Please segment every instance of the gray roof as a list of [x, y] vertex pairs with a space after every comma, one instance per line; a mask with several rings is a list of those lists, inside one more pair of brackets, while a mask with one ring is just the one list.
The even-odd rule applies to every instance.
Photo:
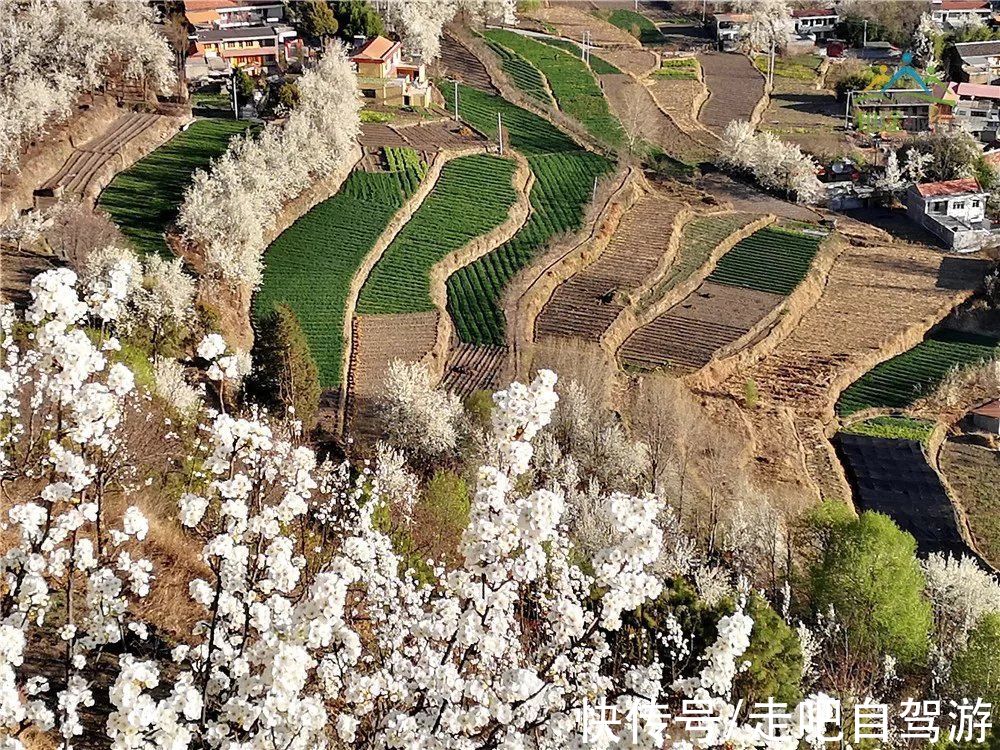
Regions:
[[280, 33], [295, 32], [289, 25], [265, 25], [261, 26], [252, 26], [222, 29], [197, 30], [197, 39], [201, 42], [211, 42], [260, 39], [274, 39]]
[[977, 42], [955, 43], [955, 48], [961, 58], [967, 61], [973, 58], [1000, 55], [1000, 41], [985, 41], [983, 42]]

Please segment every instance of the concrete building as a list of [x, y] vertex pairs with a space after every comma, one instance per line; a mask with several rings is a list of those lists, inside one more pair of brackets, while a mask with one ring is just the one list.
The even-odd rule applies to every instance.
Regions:
[[985, 23], [992, 18], [992, 11], [989, 0], [931, 0], [931, 17], [934, 24], [944, 31], [956, 29], [969, 24]]
[[718, 13], [712, 15], [711, 28], [719, 49], [726, 51], [734, 51], [739, 47], [744, 25], [749, 19], [749, 15], [736, 13]]
[[379, 36], [364, 43], [350, 59], [357, 69], [359, 88], [363, 97], [385, 106], [431, 106], [431, 86], [427, 80], [424, 63], [403, 60], [403, 48], [401, 43]]
[[793, 10], [791, 14], [795, 25], [795, 32], [801, 36], [807, 35], [811, 36], [817, 41], [828, 39], [833, 36], [839, 16], [835, 8], [806, 8]]
[[910, 187], [906, 195], [907, 215], [911, 220], [937, 237], [949, 248], [959, 252], [972, 252], [981, 249], [994, 238], [994, 229], [985, 215], [988, 193], [983, 190], [975, 177], [955, 180], [917, 184]]
[[197, 28], [213, 28], [218, 29], [279, 24], [284, 21], [284, 4], [273, 0], [184, 0], [184, 12], [189, 24]]
[[284, 25], [268, 25], [264, 26], [244, 26], [229, 28], [199, 29], [194, 36], [194, 50], [188, 59], [189, 68], [200, 63], [211, 69], [220, 67], [219, 61], [226, 64], [222, 68], [239, 67], [253, 73], [269, 72], [278, 67], [280, 63], [299, 58], [301, 43], [292, 27]]
[[918, 133], [930, 130], [935, 117], [935, 103], [933, 97], [920, 89], [892, 89], [884, 92], [880, 90], [851, 92], [850, 96], [850, 110], [854, 127], [865, 132], [887, 132], [904, 131], [912, 133]]
[[948, 86], [948, 90], [954, 97], [954, 102], [951, 107], [952, 120], [961, 125], [970, 132], [981, 142], [988, 145], [993, 145], [997, 143], [1000, 130], [1000, 86], [994, 85], [952, 82]]
[[1000, 82], [1000, 41], [988, 41], [984, 42], [973, 42], [957, 43], [948, 48], [945, 53], [945, 58], [947, 65], [950, 79], [957, 82], [967, 82], [985, 84], [992, 84]]

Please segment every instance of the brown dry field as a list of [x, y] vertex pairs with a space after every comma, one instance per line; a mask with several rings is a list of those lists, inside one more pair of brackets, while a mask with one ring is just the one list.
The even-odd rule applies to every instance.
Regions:
[[445, 32], [441, 39], [441, 52], [440, 63], [449, 76], [477, 89], [493, 94], [499, 93], [485, 67], [479, 59], [455, 37]]
[[760, 129], [772, 131], [784, 140], [793, 143], [813, 154], [835, 154], [848, 150], [849, 144], [842, 129], [843, 123], [843, 106], [837, 103], [833, 91], [817, 88], [808, 82], [776, 76], [774, 88], [770, 96], [769, 104], [761, 118]]
[[643, 139], [661, 148], [664, 152], [685, 163], [696, 164], [711, 159], [714, 152], [679, 127], [672, 118], [662, 111], [650, 91], [641, 83], [626, 75], [600, 75], [605, 96], [612, 111], [618, 118], [628, 133], [640, 133]]
[[507, 348], [503, 346], [479, 346], [469, 343], [456, 342], [450, 351], [441, 386], [464, 399], [477, 390], [494, 390], [503, 387], [500, 377], [505, 364]]
[[758, 188], [735, 179], [721, 172], [715, 172], [707, 175], [698, 181], [698, 187], [714, 196], [719, 200], [730, 204], [735, 212], [768, 213], [798, 221], [814, 222], [821, 218], [819, 213], [802, 205], [794, 204], [766, 193]]
[[352, 431], [368, 434], [371, 427], [372, 409], [390, 363], [396, 359], [408, 362], [418, 362], [433, 349], [437, 339], [438, 311], [431, 312], [381, 315], [359, 315], [354, 318], [354, 341], [348, 387], [348, 412]]
[[645, 82], [648, 89], [659, 107], [667, 113], [681, 130], [685, 132], [694, 140], [710, 155], [714, 154], [720, 143], [715, 134], [705, 129], [696, 119], [695, 104], [704, 94], [704, 86], [699, 80], [668, 79], [653, 76]]
[[578, 337], [598, 341], [625, 306], [630, 292], [645, 283], [664, 264], [678, 214], [687, 204], [671, 196], [651, 192], [640, 198], [624, 216], [608, 245], [598, 258], [559, 286], [535, 320], [535, 337], [546, 336]]
[[465, 126], [450, 120], [440, 120], [421, 124], [405, 125], [378, 123], [363, 123], [358, 141], [363, 147], [370, 148], [395, 147], [408, 147], [425, 152], [433, 152], [482, 144], [486, 142], [484, 138]]
[[557, 6], [559, 7], [540, 8], [523, 13], [525, 17], [554, 27], [558, 34], [577, 41], [581, 40], [584, 31], [590, 31], [592, 43], [599, 46], [640, 48], [640, 41], [627, 32], [604, 20], [590, 14], [585, 7], [577, 7]]
[[695, 370], [707, 364], [719, 350], [736, 342], [759, 323], [785, 299], [782, 295], [773, 294], [710, 282], [705, 282], [683, 300], [638, 329], [624, 343], [618, 352], [623, 364], [648, 369], [665, 367], [675, 370]]
[[644, 49], [634, 49], [617, 48], [599, 50], [599, 57], [612, 64], [624, 72], [642, 79], [649, 75], [659, 67], [659, 57], [651, 51]]
[[708, 52], [697, 56], [702, 69], [705, 83], [710, 93], [708, 100], [704, 103], [699, 114], [699, 121], [720, 136], [728, 123], [734, 120], [750, 120], [754, 110], [764, 93], [764, 78], [747, 56], [734, 53]]

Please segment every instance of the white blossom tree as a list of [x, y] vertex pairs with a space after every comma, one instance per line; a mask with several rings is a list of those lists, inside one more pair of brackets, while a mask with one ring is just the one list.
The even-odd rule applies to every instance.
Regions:
[[452, 20], [459, 11], [464, 11], [476, 20], [511, 24], [515, 22], [516, 0], [395, 0], [385, 5], [385, 21], [402, 36], [408, 49], [429, 64], [440, 55], [440, 39], [445, 25]]
[[747, 50], [752, 54], [766, 52], [768, 56], [767, 80], [769, 85], [773, 86], [775, 52], [784, 48], [791, 39], [794, 29], [789, 4], [784, 0], [739, 0], [735, 6], [736, 12], [748, 14], [748, 19], [742, 28], [742, 41]]
[[805, 203], [814, 202], [822, 195], [823, 188], [816, 175], [817, 166], [814, 160], [795, 145], [784, 142], [770, 132], [755, 133], [753, 127], [745, 121], [731, 121], [723, 133], [723, 147], [720, 151], [720, 162], [725, 168], [750, 175], [764, 187], [784, 192]]
[[456, 449], [460, 421], [463, 412], [461, 402], [455, 395], [433, 386], [427, 368], [422, 364], [395, 360], [390, 363], [377, 400], [377, 417], [385, 438], [390, 445], [425, 458], [432, 458]]
[[341, 44], [335, 43], [329, 46], [319, 64], [299, 78], [300, 101], [285, 122], [268, 124], [258, 136], [248, 135], [235, 139], [227, 152], [214, 162], [210, 170], [196, 171], [179, 212], [178, 222], [188, 240], [204, 248], [208, 274], [256, 288], [261, 280], [265, 233], [272, 227], [281, 208], [315, 181], [343, 167], [356, 151], [355, 141], [359, 127], [359, 102], [355, 77]]

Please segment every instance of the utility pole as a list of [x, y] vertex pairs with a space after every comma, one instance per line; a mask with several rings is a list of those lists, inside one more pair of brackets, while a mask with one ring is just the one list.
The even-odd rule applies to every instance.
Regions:
[[498, 110], [497, 114], [498, 130], [499, 153], [502, 157], [504, 152], [503, 140], [502, 119], [501, 114]]
[[867, 46], [867, 31], [868, 21], [867, 19], [863, 19], [863, 48]]
[[459, 95], [458, 82], [457, 78], [454, 82], [454, 116], [456, 122], [460, 122], [459, 109]]
[[234, 119], [239, 119], [237, 96], [236, 73], [236, 69], [234, 66], [231, 76], [232, 100], [234, 115]]

